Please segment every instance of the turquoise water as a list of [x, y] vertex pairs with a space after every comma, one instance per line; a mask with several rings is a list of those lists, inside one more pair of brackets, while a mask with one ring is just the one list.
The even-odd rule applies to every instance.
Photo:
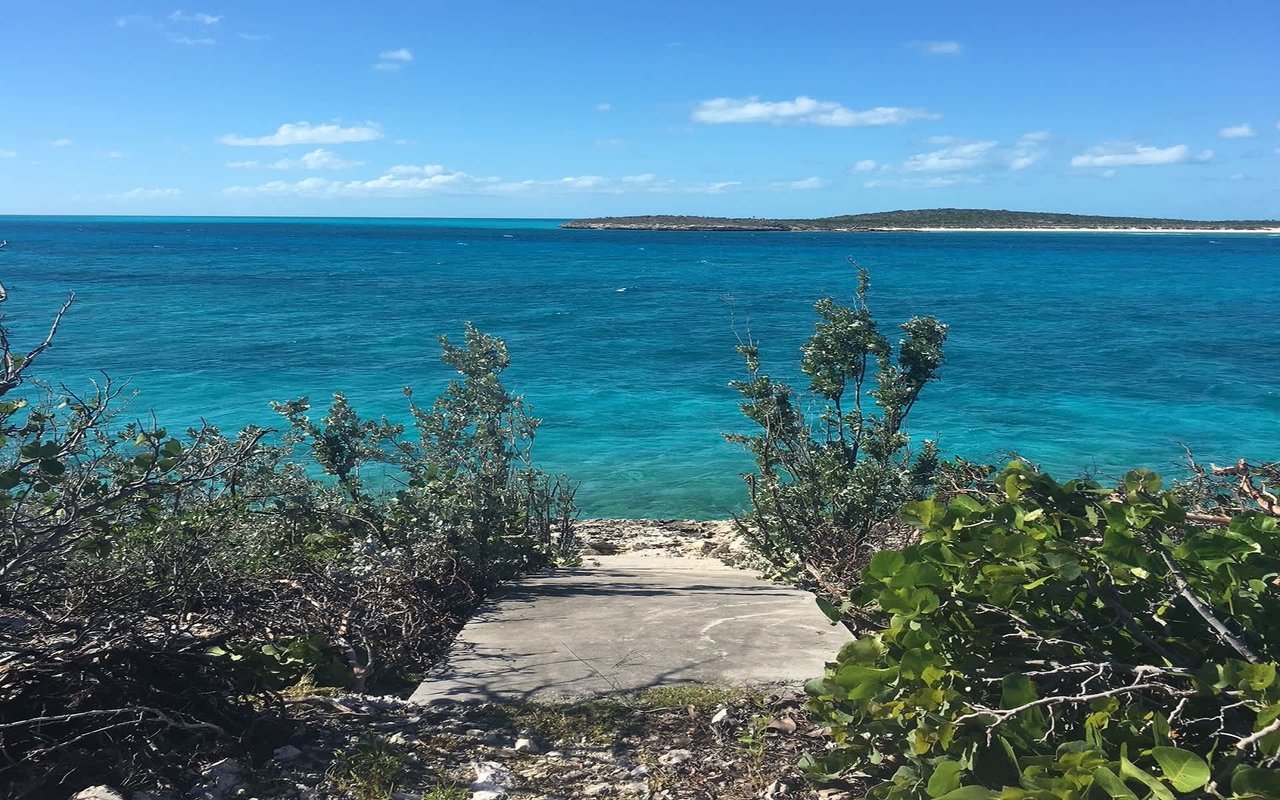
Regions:
[[363, 414], [404, 418], [402, 385], [430, 397], [448, 377], [438, 361], [437, 333], [459, 333], [466, 319], [507, 340], [514, 361], [507, 377], [545, 420], [536, 449], [545, 466], [581, 480], [580, 501], [588, 515], [716, 518], [742, 506], [745, 460], [720, 434], [745, 429], [727, 382], [743, 374], [734, 343], [747, 332], [762, 344], [766, 366], [777, 376], [795, 376], [799, 345], [812, 326], [811, 303], [822, 295], [849, 296], [855, 281], [850, 258], [872, 270], [872, 306], [883, 323], [896, 323], [913, 313], [932, 313], [952, 325], [944, 380], [928, 388], [909, 426], [916, 437], [937, 437], [944, 452], [989, 459], [1013, 448], [1063, 474], [1089, 469], [1109, 476], [1133, 465], [1176, 470], [1185, 443], [1206, 459], [1280, 457], [1280, 238], [1261, 235], [997, 234], [786, 234], [565, 231], [549, 220], [301, 220], [0, 217], [0, 279], [9, 289], [8, 320], [23, 337], [36, 336], [66, 290], [80, 297], [43, 372], [75, 387], [103, 372], [130, 379], [136, 416], [153, 409], [170, 428], [206, 419], [227, 428], [276, 422], [267, 402], [309, 394], [319, 404], [335, 389], [345, 390]]

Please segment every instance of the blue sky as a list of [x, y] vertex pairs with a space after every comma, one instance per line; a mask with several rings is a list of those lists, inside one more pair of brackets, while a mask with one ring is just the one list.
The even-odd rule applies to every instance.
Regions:
[[1272, 0], [1084, 0], [1080, 2], [735, 2], [384, 2], [346, 3], [69, 1], [5, 4], [0, 71], [0, 213], [571, 217], [609, 214], [682, 213], [787, 217], [948, 206], [1214, 218], [1280, 218], [1280, 4]]

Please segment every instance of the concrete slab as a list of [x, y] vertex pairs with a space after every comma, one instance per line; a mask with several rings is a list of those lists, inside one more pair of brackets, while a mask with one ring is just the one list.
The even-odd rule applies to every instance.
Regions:
[[707, 559], [622, 555], [594, 557], [584, 567], [528, 578], [489, 601], [465, 627], [446, 659], [410, 698], [415, 702], [581, 698], [670, 684], [797, 685], [818, 675], [850, 636], [842, 626], [832, 626], [817, 608], [811, 594], [760, 580], [754, 575]]

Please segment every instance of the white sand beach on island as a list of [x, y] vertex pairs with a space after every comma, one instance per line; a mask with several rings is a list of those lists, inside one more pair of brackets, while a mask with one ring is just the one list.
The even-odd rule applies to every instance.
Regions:
[[[970, 233], [1113, 233], [1146, 234], [1280, 234], [1280, 228], [1237, 229], [1233, 228], [1212, 229], [1196, 228], [1180, 229], [1164, 228], [975, 228], [931, 227], [907, 228], [876, 228], [875, 232]], [[849, 232], [859, 232], [851, 228]]]

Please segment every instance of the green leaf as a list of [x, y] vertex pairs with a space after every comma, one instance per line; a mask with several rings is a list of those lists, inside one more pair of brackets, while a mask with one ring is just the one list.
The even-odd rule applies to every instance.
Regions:
[[933, 798], [939, 798], [961, 788], [960, 774], [963, 769], [962, 765], [957, 761], [947, 759], [937, 764], [928, 782], [926, 789], [928, 795]]
[[838, 608], [832, 603], [824, 597], [816, 597], [815, 600], [818, 607], [827, 618], [833, 622], [837, 623], [841, 621], [842, 616]]
[[1121, 768], [1121, 775], [1126, 778], [1136, 779], [1142, 782], [1151, 790], [1151, 796], [1157, 800], [1174, 800], [1174, 795], [1161, 781], [1149, 773], [1133, 764], [1126, 756], [1122, 755], [1120, 760]]
[[941, 796], [936, 800], [989, 800], [996, 797], [997, 793], [994, 791], [978, 785], [971, 785], [958, 788]]
[[894, 550], [885, 550], [877, 553], [873, 556], [867, 568], [867, 574], [876, 579], [881, 580], [894, 577], [905, 565], [905, 559], [902, 553]]
[[1267, 798], [1280, 798], [1280, 772], [1265, 769], [1242, 766], [1237, 768], [1232, 777], [1231, 784], [1232, 792], [1237, 795], [1248, 795]]
[[1106, 767], [1098, 767], [1092, 772], [1093, 784], [1106, 792], [1109, 796], [1118, 800], [1138, 800], [1137, 796], [1126, 786], [1119, 776]]
[[1192, 792], [1200, 789], [1206, 785], [1211, 775], [1209, 766], [1199, 755], [1183, 749], [1172, 747], [1155, 747], [1152, 751], [1153, 756], [1160, 766], [1164, 774], [1164, 778], [1179, 792]]

